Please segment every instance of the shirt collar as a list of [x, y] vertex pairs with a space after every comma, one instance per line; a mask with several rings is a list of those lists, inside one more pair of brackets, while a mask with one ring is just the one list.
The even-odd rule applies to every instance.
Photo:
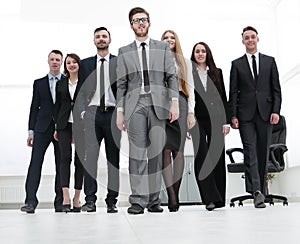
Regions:
[[[138, 48], [140, 47], [142, 42], [138, 40], [136, 39], [135, 41]], [[149, 36], [144, 42], [143, 40], [144, 44], [145, 42], [147, 46], [149, 46], [150, 40]]]
[[56, 77], [56, 80], [60, 80], [61, 78], [61, 73], [57, 74], [59, 75], [54, 76], [50, 73], [48, 73], [48, 77], [50, 81], [51, 80], [55, 77]]
[[70, 80], [69, 78], [68, 81], [70, 85], [74, 85], [78, 83], [78, 78], [73, 84]]
[[110, 53], [108, 53], [105, 57], [101, 57], [98, 53], [97, 56], [97, 62], [100, 62], [100, 59], [104, 58], [106, 62], [107, 60], [108, 62], [110, 55]]
[[249, 60], [252, 59], [252, 55], [254, 55], [257, 61], [259, 57], [259, 52], [257, 52], [253, 54], [247, 53], [246, 52], [247, 57]]
[[206, 70], [204, 72], [201, 70], [200, 69], [197, 65], [197, 68], [198, 72], [205, 73], [206, 74], [208, 70], [209, 72], [209, 66], [206, 66]]

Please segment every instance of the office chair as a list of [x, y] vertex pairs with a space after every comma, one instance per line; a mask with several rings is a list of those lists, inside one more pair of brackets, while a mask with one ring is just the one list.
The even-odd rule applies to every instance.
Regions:
[[[288, 150], [286, 144], [286, 124], [285, 117], [281, 115], [278, 124], [273, 125], [271, 142], [269, 156], [269, 160], [267, 164], [268, 173], [278, 173], [284, 170], [285, 166], [284, 153]], [[237, 153], [243, 153], [243, 148], [231, 148], [226, 150], [226, 154], [229, 156], [230, 162], [227, 166], [228, 172], [233, 173], [244, 173], [245, 169], [245, 166], [243, 162], [236, 162], [233, 155]], [[284, 205], [288, 205], [288, 199], [284, 196], [269, 194], [265, 195], [265, 202], [269, 203], [270, 205], [274, 205], [274, 199], [282, 201]], [[234, 207], [236, 201], [239, 201], [238, 206], [243, 206], [243, 201], [251, 199], [254, 199], [253, 195], [248, 194], [232, 198], [230, 201], [230, 207]], [[243, 174], [242, 178], [246, 177]], [[266, 184], [267, 187], [267, 181]]]

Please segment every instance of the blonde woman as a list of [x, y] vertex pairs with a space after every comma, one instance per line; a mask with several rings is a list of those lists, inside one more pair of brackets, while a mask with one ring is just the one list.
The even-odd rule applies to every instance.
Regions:
[[[171, 123], [169, 121], [166, 125], [166, 129], [167, 141], [163, 151], [163, 177], [167, 189], [168, 199], [168, 208], [170, 212], [176, 212], [179, 208], [179, 192], [184, 166], [184, 148], [186, 139], [187, 131], [195, 125], [194, 110], [195, 103], [194, 99], [193, 80], [191, 66], [191, 62], [185, 59], [183, 55], [179, 39], [176, 33], [172, 30], [166, 30], [162, 35], [161, 40], [168, 42], [175, 62], [178, 76], [179, 88], [179, 116], [178, 120]], [[171, 156], [173, 160], [173, 165], [172, 163]]]

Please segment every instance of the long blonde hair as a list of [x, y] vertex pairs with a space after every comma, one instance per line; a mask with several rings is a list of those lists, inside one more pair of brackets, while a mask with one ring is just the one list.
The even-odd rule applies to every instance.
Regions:
[[175, 56], [176, 63], [178, 67], [178, 81], [182, 88], [182, 91], [188, 99], [189, 95], [188, 87], [187, 74], [187, 67], [185, 59], [183, 55], [183, 54], [180, 42], [177, 34], [172, 30], [166, 30], [162, 35], [161, 39], [163, 42], [165, 34], [168, 32], [173, 34], [175, 38], [175, 46], [174, 50], [171, 50], [174, 52]]

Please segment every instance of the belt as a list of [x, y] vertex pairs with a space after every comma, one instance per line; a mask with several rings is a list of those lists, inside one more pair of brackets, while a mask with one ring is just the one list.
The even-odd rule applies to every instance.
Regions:
[[99, 112], [111, 112], [115, 110], [115, 106], [107, 106], [103, 109], [100, 108], [100, 106], [92, 105], [88, 107], [96, 109], [101, 111]]
[[96, 108], [100, 110], [100, 112], [111, 112], [115, 110], [115, 107], [113, 106], [107, 106], [103, 109], [99, 108], [101, 107], [99, 106]]
[[140, 97], [143, 98], [151, 97], [151, 93], [143, 93], [145, 94], [140, 94]]

